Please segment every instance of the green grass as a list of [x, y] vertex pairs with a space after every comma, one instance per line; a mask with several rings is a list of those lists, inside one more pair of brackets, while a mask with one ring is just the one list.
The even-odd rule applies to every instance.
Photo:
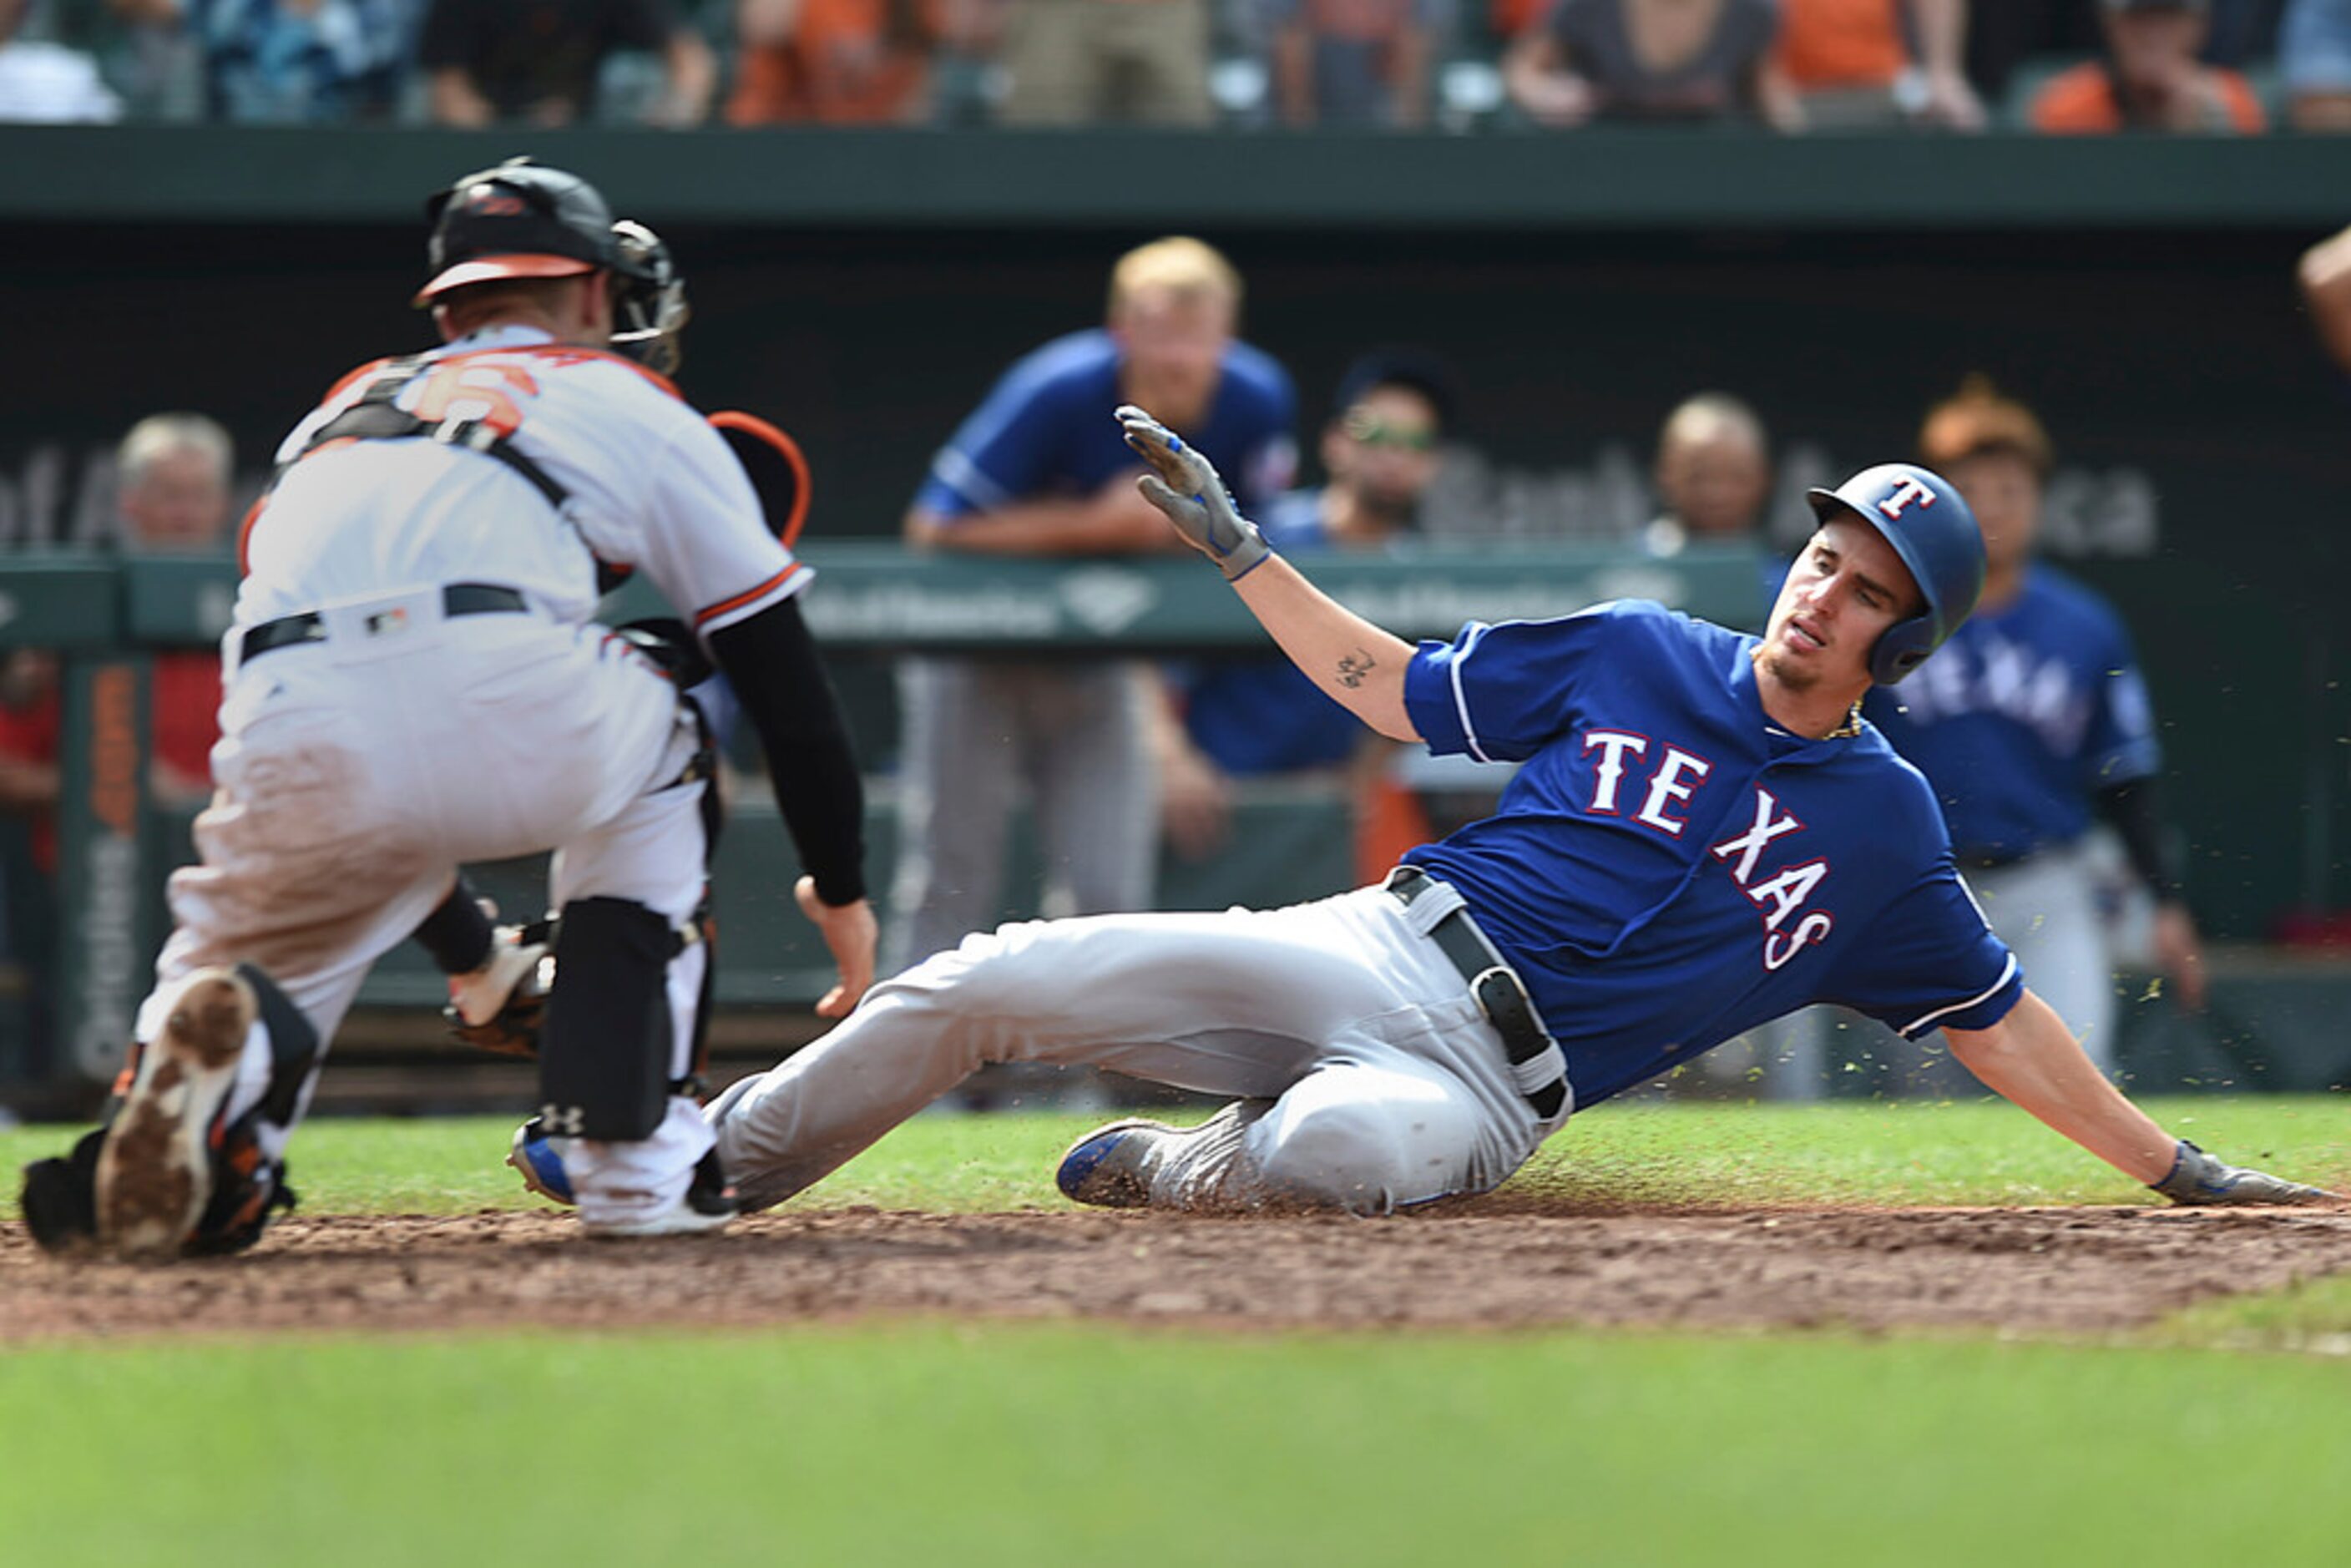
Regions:
[[[653, 1564], [1418, 1563], [1448, 1561], [1627, 1564], [2342, 1563], [2351, 1524], [2341, 1437], [2351, 1402], [2351, 1279], [2187, 1312], [2147, 1334], [2091, 1344], [2007, 1343], [1995, 1337], [1614, 1333], [1205, 1335], [1083, 1325], [900, 1322], [757, 1331], [43, 1344], [0, 1350], [0, 1562], [30, 1563]], [[1993, 1104], [1635, 1105], [1577, 1121], [1520, 1179], [1535, 1189], [1700, 1202], [2109, 1203], [2146, 1195], [2017, 1113]], [[298, 1178], [314, 1212], [446, 1212], [528, 1203], [499, 1165], [510, 1123], [320, 1121], [297, 1145]], [[1050, 1162], [1088, 1117], [920, 1117], [799, 1202], [962, 1210], [1055, 1206]], [[2351, 1098], [2158, 1102], [2158, 1118], [2229, 1156], [2341, 1183], [2351, 1176]], [[9, 1163], [63, 1147], [65, 1128], [0, 1134]]]
[[2351, 1362], [1991, 1343], [1573, 1335], [1196, 1339], [1091, 1329], [912, 1324], [725, 1336], [659, 1334], [43, 1349], [0, 1358], [0, 1408], [11, 1413], [0, 1511], [10, 1563], [1481, 1563], [1914, 1564], [2176, 1563], [2339, 1565], [2351, 1505], [2341, 1481], [2340, 1414], [2351, 1406]]
[[[1579, 1198], [1735, 1205], [1865, 1202], [1920, 1205], [2124, 1203], [2145, 1200], [2145, 1190], [2004, 1103], [1886, 1102], [1814, 1104], [1643, 1104], [1604, 1107], [1571, 1123], [1516, 1179], [1520, 1190]], [[295, 1184], [313, 1213], [446, 1213], [533, 1205], [503, 1165], [512, 1119], [440, 1120], [320, 1120], [304, 1129], [291, 1155]], [[799, 1204], [973, 1211], [1063, 1207], [1050, 1180], [1060, 1149], [1099, 1117], [1010, 1113], [918, 1116], [799, 1200]], [[2261, 1164], [2294, 1176], [2351, 1188], [2351, 1095], [2152, 1100], [2148, 1107], [2168, 1127], [2239, 1163]], [[0, 1133], [0, 1162], [11, 1166], [68, 1145], [74, 1129], [36, 1127]], [[13, 1183], [0, 1214], [15, 1218]]]

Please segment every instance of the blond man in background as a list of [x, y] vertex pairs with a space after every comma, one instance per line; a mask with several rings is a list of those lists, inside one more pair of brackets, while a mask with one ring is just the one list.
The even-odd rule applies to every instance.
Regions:
[[[1177, 431], [1236, 452], [1235, 479], [1245, 504], [1265, 504], [1287, 486], [1294, 465], [1292, 381], [1271, 358], [1236, 338], [1242, 288], [1238, 274], [1217, 251], [1195, 238], [1156, 240], [1124, 256], [1113, 269], [1105, 325], [1057, 338], [1015, 362], [939, 452], [904, 523], [914, 548], [1019, 556], [1117, 555], [1165, 549], [1166, 528], [1133, 486], [1140, 465], [1108, 414], [1123, 402], [1148, 399]], [[1032, 806], [1052, 904], [1060, 913], [1086, 914], [1150, 907], [1159, 803], [1148, 739], [1151, 673], [1137, 661], [1067, 658], [909, 658], [902, 667], [904, 737], [901, 790], [901, 849], [886, 964], [893, 972], [1001, 919], [1008, 824], [1024, 795]]]

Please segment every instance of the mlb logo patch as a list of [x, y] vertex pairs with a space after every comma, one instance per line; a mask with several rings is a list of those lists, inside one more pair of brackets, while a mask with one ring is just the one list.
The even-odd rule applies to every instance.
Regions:
[[411, 622], [406, 608], [396, 608], [370, 615], [366, 622], [367, 632], [371, 635], [380, 635], [405, 631]]

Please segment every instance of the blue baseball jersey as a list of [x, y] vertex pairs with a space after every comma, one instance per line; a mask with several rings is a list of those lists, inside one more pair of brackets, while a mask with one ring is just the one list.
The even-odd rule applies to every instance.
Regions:
[[[1366, 733], [1361, 722], [1286, 658], [1257, 658], [1171, 666], [1171, 680], [1186, 695], [1185, 725], [1192, 742], [1223, 771], [1236, 777], [1338, 766], [1353, 755]], [[1285, 555], [1312, 555], [1331, 548], [1322, 512], [1321, 490], [1291, 492], [1279, 498], [1259, 521], [1270, 545]]]
[[1817, 1001], [1849, 1005], [1913, 1039], [1943, 1026], [1984, 1029], [2002, 1019], [2022, 991], [2020, 966], [1989, 927], [1958, 874], [1932, 791], [1872, 727], [1819, 740], [1778, 728], [1763, 709], [1750, 657], [1759, 639], [1629, 600], [1552, 621], [1468, 625], [1452, 643], [1422, 643], [1405, 674], [1407, 713], [1433, 751], [1522, 762], [1490, 817], [1405, 857], [1451, 883], [1521, 978], [1566, 1055], [1578, 1106], [1591, 1105], [1770, 1019]]
[[[1024, 500], [1092, 494], [1121, 475], [1139, 471], [1142, 463], [1125, 444], [1112, 412], [1123, 399], [1119, 389], [1120, 350], [1109, 332], [1097, 329], [1058, 338], [1015, 362], [936, 455], [915, 505], [952, 520]], [[1206, 421], [1182, 434], [1214, 454], [1243, 511], [1263, 507], [1290, 484], [1295, 465], [1293, 387], [1287, 372], [1267, 354], [1238, 340], [1228, 347]]]
[[2076, 839], [2089, 828], [2097, 791], [2152, 776], [2161, 765], [2150, 705], [2127, 632], [2113, 609], [2094, 591], [2050, 568], [2035, 565], [2017, 600], [1995, 612], [1979, 612], [1900, 686], [1873, 691], [1864, 710], [1896, 749], [1925, 774], [1942, 807], [1951, 840], [1966, 863], [2001, 863]]

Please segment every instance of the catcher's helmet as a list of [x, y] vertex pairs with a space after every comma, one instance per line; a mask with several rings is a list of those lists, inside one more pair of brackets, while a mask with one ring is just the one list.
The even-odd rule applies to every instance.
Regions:
[[1905, 462], [1865, 468], [1834, 489], [1813, 487], [1805, 497], [1823, 523], [1843, 514], [1865, 519], [1891, 545], [1910, 572], [1926, 603], [1923, 612], [1888, 627], [1871, 651], [1871, 674], [1879, 685], [1895, 685], [1934, 652], [1972, 612], [1982, 588], [1987, 560], [1981, 535], [1971, 510], [1951, 483], [1929, 469]]
[[425, 212], [433, 225], [428, 243], [428, 262], [434, 276], [413, 299], [421, 307], [449, 289], [501, 278], [568, 277], [605, 268], [624, 281], [654, 284], [653, 263], [643, 250], [619, 245], [611, 208], [591, 184], [568, 172], [517, 158], [463, 177], [427, 200]]

